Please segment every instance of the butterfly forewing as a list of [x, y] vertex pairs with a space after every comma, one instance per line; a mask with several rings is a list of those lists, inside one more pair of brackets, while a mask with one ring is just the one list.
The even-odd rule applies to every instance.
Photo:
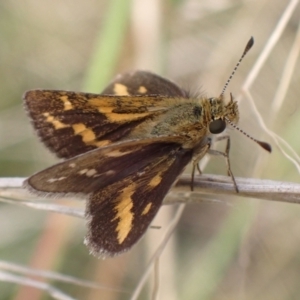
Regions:
[[[25, 104], [38, 134], [47, 147], [58, 155], [58, 157], [69, 158], [88, 151], [97, 148], [113, 143], [125, 137], [135, 127], [149, 117], [153, 116], [154, 112], [147, 111], [145, 107], [145, 99], [133, 99], [128, 97], [122, 97], [104, 96], [92, 94], [61, 91], [35, 90], [27, 92], [24, 96]], [[148, 105], [151, 106], [154, 99], [149, 96]], [[123, 108], [117, 103], [124, 103]], [[133, 100], [137, 103], [132, 105]]]
[[120, 76], [105, 89], [101, 95], [95, 94], [53, 90], [38, 90], [28, 91], [24, 96], [25, 105], [36, 129], [41, 139], [49, 149], [56, 153], [58, 157], [67, 158], [73, 157], [77, 155], [124, 139], [139, 125], [148, 119], [158, 115], [168, 109], [169, 103], [165, 97], [183, 97], [184, 92], [172, 82], [151, 73], [139, 71], [131, 74], [129, 73]]

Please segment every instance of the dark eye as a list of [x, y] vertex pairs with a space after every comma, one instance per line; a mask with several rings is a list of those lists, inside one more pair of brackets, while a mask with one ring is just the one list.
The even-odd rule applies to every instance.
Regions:
[[221, 119], [219, 119], [212, 121], [209, 125], [209, 129], [211, 133], [216, 134], [220, 133], [224, 131], [226, 127], [226, 123], [225, 121]]

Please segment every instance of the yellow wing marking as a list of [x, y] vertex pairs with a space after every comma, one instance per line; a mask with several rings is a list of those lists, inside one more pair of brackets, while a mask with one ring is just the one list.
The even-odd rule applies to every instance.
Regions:
[[130, 232], [132, 228], [132, 225], [134, 216], [131, 210], [133, 207], [133, 202], [131, 197], [132, 195], [135, 191], [136, 184], [132, 183], [127, 187], [123, 189], [120, 195], [116, 201], [117, 205], [115, 207], [116, 215], [113, 221], [117, 219], [118, 219], [118, 224], [116, 229], [117, 233], [117, 237], [119, 244], [123, 244], [122, 243], [126, 238]]
[[139, 93], [143, 94], [147, 93], [147, 90], [145, 86], [140, 86], [138, 90]]
[[54, 127], [56, 130], [64, 128], [71, 128], [73, 129], [75, 134], [77, 135], [81, 135], [82, 136], [82, 140], [85, 144], [100, 147], [107, 145], [111, 143], [111, 141], [109, 140], [96, 141], [96, 137], [95, 134], [92, 129], [87, 128], [83, 123], [79, 123], [71, 125], [67, 124], [64, 123], [58, 120], [53, 116], [48, 113], [44, 113], [43, 115], [46, 119], [46, 122], [51, 123]]
[[145, 215], [150, 211], [152, 204], [153, 203], [148, 203], [144, 209], [141, 215]]
[[73, 130], [76, 135], [81, 135], [84, 143], [89, 144], [94, 141], [95, 141], [96, 137], [94, 133], [91, 129], [88, 129], [83, 123], [80, 123], [72, 125]]
[[122, 152], [117, 149], [112, 151], [111, 151], [107, 153], [106, 152], [106, 156], [111, 157], [119, 157], [125, 155], [126, 155], [132, 152], [130, 149], [130, 151], [126, 151]]
[[64, 105], [64, 110], [68, 110], [73, 109], [73, 105], [72, 104], [69, 100], [68, 96], [61, 96], [60, 99], [63, 103]]
[[50, 123], [54, 126], [55, 129], [60, 129], [70, 127], [69, 125], [63, 123], [56, 119], [48, 113], [43, 113], [44, 117], [46, 117], [46, 121]]
[[159, 183], [160, 185], [161, 179], [162, 181], [161, 173], [157, 174], [155, 177], [154, 176], [148, 184], [148, 186], [150, 186], [152, 188], [156, 187]]
[[125, 85], [119, 83], [115, 83], [114, 86], [114, 93], [117, 95], [129, 95], [127, 88]]

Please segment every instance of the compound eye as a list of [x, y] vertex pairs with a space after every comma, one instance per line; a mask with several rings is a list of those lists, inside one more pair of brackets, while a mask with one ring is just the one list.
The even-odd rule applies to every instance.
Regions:
[[221, 119], [219, 119], [212, 121], [209, 125], [209, 129], [212, 134], [216, 134], [220, 133], [224, 131], [226, 127], [226, 123], [225, 121]]

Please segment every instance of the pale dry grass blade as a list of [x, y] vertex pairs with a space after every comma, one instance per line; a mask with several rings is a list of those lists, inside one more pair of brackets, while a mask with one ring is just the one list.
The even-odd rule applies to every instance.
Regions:
[[[300, 183], [287, 182], [249, 178], [245, 178], [235, 177], [240, 192], [237, 194], [231, 179], [229, 176], [206, 174], [195, 176], [195, 185], [196, 191], [190, 192], [190, 174], [183, 174], [178, 180], [176, 186], [171, 189], [163, 204], [197, 203], [202, 201], [201, 197], [208, 194], [215, 195], [226, 195], [248, 197], [275, 201], [295, 203], [300, 203]], [[16, 182], [13, 186], [13, 190], [10, 191], [11, 185], [8, 178], [4, 178], [4, 182], [8, 184], [5, 186], [0, 177], [0, 201], [7, 202], [16, 205], [28, 206], [34, 209], [50, 211], [67, 215], [71, 215], [76, 217], [83, 218], [84, 214], [83, 209], [71, 207], [67, 205], [57, 205], [50, 202], [45, 202], [44, 198], [41, 203], [41, 198], [32, 196], [31, 200], [25, 200], [28, 196], [28, 192], [21, 188], [21, 184], [18, 188]], [[20, 178], [18, 183], [22, 183], [24, 179]], [[72, 200], [72, 198], [65, 198], [65, 200]]]
[[143, 275], [136, 286], [134, 291], [130, 299], [131, 300], [137, 300], [145, 284], [146, 283], [156, 261], [161, 255], [168, 242], [169, 239], [171, 238], [178, 223], [185, 207], [185, 205], [181, 204], [176, 211], [176, 212], [173, 218], [169, 224], [161, 243], [159, 245], [150, 260], [147, 267], [144, 272]]
[[[291, 82], [293, 74], [295, 70], [297, 60], [299, 56], [300, 48], [300, 23], [299, 23], [297, 32], [295, 37], [294, 42], [287, 57], [284, 69], [274, 98], [272, 102], [271, 109], [272, 107], [271, 116], [275, 116], [279, 111], [284, 103], [284, 99], [288, 91], [289, 86]], [[270, 122], [274, 122], [274, 118], [273, 120], [270, 120]]]
[[[246, 97], [251, 105], [252, 109], [253, 110], [262, 129], [269, 135], [270, 135], [282, 153], [286, 158], [292, 162], [300, 174], [300, 157], [292, 147], [285, 141], [275, 133], [267, 127], [265, 123], [263, 118], [258, 110], [249, 90], [253, 83], [256, 79], [261, 69], [264, 65], [271, 52], [280, 38], [299, 2], [298, 0], [291, 0], [282, 14], [280, 19], [278, 22], [260, 55], [256, 61], [252, 69], [249, 73], [242, 87], [242, 92]], [[280, 144], [280, 141], [291, 152], [292, 156], [287, 153]], [[299, 46], [298, 45], [298, 40], [296, 37], [295, 44], [296, 45], [295, 52]], [[240, 99], [240, 97], [237, 98]]]
[[282, 14], [281, 17], [269, 38], [264, 48], [260, 54], [254, 65], [248, 74], [247, 78], [242, 86], [242, 90], [249, 90], [253, 83], [257, 78], [260, 71], [263, 66], [268, 58], [272, 50], [282, 35], [285, 28], [296, 8], [300, 0], [291, 0]]
[[0, 261], [0, 269], [10, 272], [16, 273], [20, 274], [24, 276], [33, 276], [42, 278], [50, 280], [54, 280], [75, 285], [80, 286], [96, 289], [102, 289], [115, 291], [117, 292], [128, 293], [128, 291], [111, 287], [106, 286], [93, 282], [81, 279], [55, 272], [40, 270], [35, 269], [23, 266], [13, 263], [4, 261]]
[[22, 286], [26, 286], [35, 288], [41, 290], [45, 291], [51, 298], [59, 300], [76, 300], [76, 299], [64, 293], [50, 284], [48, 284], [27, 278], [16, 275], [11, 274], [7, 272], [0, 271], [0, 281], [14, 283], [16, 283]]

